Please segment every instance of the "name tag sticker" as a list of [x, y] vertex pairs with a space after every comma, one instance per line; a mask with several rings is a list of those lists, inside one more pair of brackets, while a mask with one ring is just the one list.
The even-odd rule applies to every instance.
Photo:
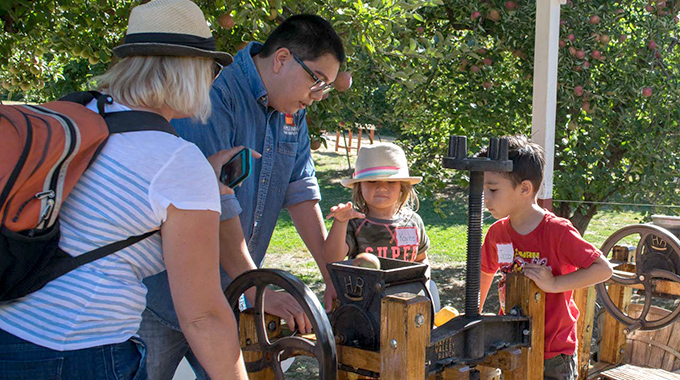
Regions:
[[396, 238], [398, 246], [409, 246], [418, 245], [418, 235], [416, 227], [396, 227]]
[[497, 244], [498, 260], [498, 264], [505, 264], [513, 262], [514, 254], [514, 250], [512, 244]]

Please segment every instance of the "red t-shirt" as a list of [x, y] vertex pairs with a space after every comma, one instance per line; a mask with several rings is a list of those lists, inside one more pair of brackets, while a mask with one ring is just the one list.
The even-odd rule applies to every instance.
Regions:
[[[509, 218], [499, 220], [491, 226], [486, 235], [482, 248], [481, 269], [486, 273], [494, 274], [500, 268], [504, 274], [498, 289], [502, 307], [504, 306], [505, 284], [506, 272], [512, 270], [513, 263], [521, 264], [527, 262], [548, 266], [554, 276], [571, 273], [580, 268], [588, 268], [601, 254], [600, 250], [584, 240], [568, 219], [558, 217], [547, 211], [542, 221], [533, 231], [526, 235], [520, 235], [512, 228]], [[545, 360], [561, 354], [573, 355], [577, 345], [576, 323], [580, 313], [572, 297], [573, 290], [561, 293], [547, 293], [545, 308]]]

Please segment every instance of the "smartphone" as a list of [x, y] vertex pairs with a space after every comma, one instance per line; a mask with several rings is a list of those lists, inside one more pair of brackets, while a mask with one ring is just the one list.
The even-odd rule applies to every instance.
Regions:
[[240, 151], [221, 168], [220, 181], [231, 188], [234, 188], [238, 186], [250, 175], [251, 167], [251, 158], [250, 149], [245, 148]]

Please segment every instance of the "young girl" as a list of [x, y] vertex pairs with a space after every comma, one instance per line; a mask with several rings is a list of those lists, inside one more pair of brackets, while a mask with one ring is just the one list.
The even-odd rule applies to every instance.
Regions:
[[[410, 177], [405, 152], [396, 144], [384, 143], [360, 148], [353, 177], [341, 181], [343, 186], [352, 188], [352, 202], [342, 203], [332, 207], [326, 218], [335, 218], [324, 246], [324, 250], [328, 256], [340, 261], [347, 255], [351, 259], [361, 253], [369, 253], [380, 257], [429, 264], [426, 252], [430, 243], [421, 218], [417, 213], [419, 202], [413, 186], [421, 181], [423, 177]], [[439, 311], [439, 298], [435, 284], [430, 278], [429, 267], [426, 273], [435, 311]]]

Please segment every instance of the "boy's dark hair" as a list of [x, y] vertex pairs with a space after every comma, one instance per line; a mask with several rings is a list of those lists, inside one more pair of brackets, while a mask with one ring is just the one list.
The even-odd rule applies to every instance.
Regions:
[[326, 54], [331, 54], [342, 64], [345, 60], [345, 53], [342, 41], [330, 23], [321, 17], [316, 15], [306, 14], [298, 14], [290, 17], [282, 22], [270, 35], [265, 42], [263, 47], [259, 55], [263, 57], [268, 57], [282, 47], [288, 48], [303, 61], [312, 61]]
[[[544, 149], [539, 145], [529, 141], [524, 135], [516, 135], [512, 136], [504, 136], [508, 141], [508, 154], [509, 158], [513, 163], [513, 168], [512, 172], [502, 172], [501, 174], [510, 180], [515, 187], [523, 181], [527, 180], [531, 182], [534, 188], [534, 192], [538, 191], [541, 185], [546, 160]], [[485, 147], [479, 154], [480, 157], [488, 157], [488, 151]]]

